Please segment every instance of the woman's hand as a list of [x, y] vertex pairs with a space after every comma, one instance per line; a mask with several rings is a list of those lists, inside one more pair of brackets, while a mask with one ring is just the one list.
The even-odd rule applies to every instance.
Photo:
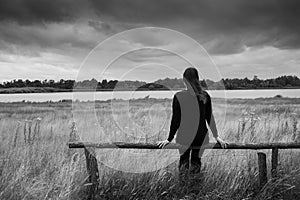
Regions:
[[168, 140], [163, 140], [165, 141], [160, 141], [157, 143], [159, 148], [163, 148], [170, 143]]
[[222, 140], [221, 138], [217, 137], [215, 138], [217, 142], [217, 144], [218, 142], [223, 149], [227, 148], [228, 143]]

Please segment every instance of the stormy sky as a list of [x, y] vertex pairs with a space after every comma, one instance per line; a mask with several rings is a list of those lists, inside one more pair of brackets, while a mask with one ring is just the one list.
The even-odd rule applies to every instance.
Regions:
[[[188, 55], [195, 58], [200, 56], [192, 46], [187, 46], [184, 40], [173, 37], [172, 41], [168, 35], [153, 31], [148, 33], [137, 34], [132, 38], [123, 38], [122, 43], [114, 43], [101, 50], [106, 52], [94, 57], [90, 62], [91, 66], [88, 70], [80, 70], [87, 55], [100, 43], [120, 32], [136, 28], [147, 27], [158, 27], [170, 29], [183, 33], [201, 44], [212, 60], [212, 63], [203, 62], [197, 66], [199, 70], [203, 70], [204, 78], [216, 79], [220, 78], [247, 77], [251, 78], [256, 75], [261, 78], [270, 78], [282, 75], [295, 75], [300, 76], [300, 1], [296, 0], [225, 0], [98, 0], [0, 0], [0, 82], [15, 79], [58, 79], [96, 78], [144, 80], [149, 81], [167, 77], [180, 77], [181, 73], [188, 64], [171, 52], [159, 50], [164, 47], [170, 46], [174, 49], [180, 49], [183, 55]], [[119, 57], [111, 68], [101, 75], [106, 66], [102, 66], [102, 61], [126, 48], [125, 43], [129, 46], [135, 45], [139, 47], [140, 51], [131, 52]], [[216, 70], [210, 67], [215, 64], [220, 75], [216, 76]], [[154, 47], [158, 50], [146, 50], [142, 48]]]

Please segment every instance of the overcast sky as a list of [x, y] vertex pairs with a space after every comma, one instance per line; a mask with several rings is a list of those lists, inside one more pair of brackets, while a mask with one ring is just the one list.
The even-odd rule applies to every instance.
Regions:
[[[252, 78], [255, 74], [260, 78], [271, 78], [283, 75], [295, 75], [300, 76], [300, 0], [294, 0], [167, 0], [50, 0], [0, 0], [0, 82], [15, 79], [75, 79], [79, 76], [83, 78], [98, 78], [144, 80], [149, 81], [167, 77], [181, 77], [181, 73], [189, 64], [171, 52], [160, 50], [168, 47], [182, 51], [182, 55], [188, 55], [194, 58], [204, 56], [203, 52], [198, 52], [191, 46], [187, 46], [185, 41], [151, 29], [147, 34], [135, 35], [128, 39], [124, 38], [117, 43], [111, 43], [99, 57], [95, 56], [90, 62], [92, 66], [91, 71], [79, 70], [84, 59], [95, 46], [113, 35], [129, 29], [144, 27], [158, 27], [171, 29], [185, 34], [200, 43], [211, 57], [218, 69], [213, 69], [213, 64], [205, 61], [197, 66], [204, 78], [216, 79], [220, 78], [247, 77]], [[103, 71], [106, 66], [101, 66], [102, 60], [108, 59], [110, 55], [115, 55], [132, 46], [139, 47], [140, 51], [130, 52], [117, 59], [111, 67], [102, 77], [99, 73]], [[154, 46], [157, 50], [146, 50]], [[221, 74], [216, 76], [216, 70]]]

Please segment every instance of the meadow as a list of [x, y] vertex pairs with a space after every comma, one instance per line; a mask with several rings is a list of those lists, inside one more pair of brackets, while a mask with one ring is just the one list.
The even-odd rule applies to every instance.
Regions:
[[[148, 142], [153, 143], [167, 138], [171, 115], [171, 99], [159, 99], [145, 98], [136, 100], [124, 101], [120, 100], [89, 102], [75, 102], [73, 106], [71, 101], [34, 103], [30, 102], [0, 103], [0, 199], [7, 200], [24, 199], [82, 199], [86, 198], [87, 176], [84, 153], [82, 149], [69, 149], [67, 145], [72, 128], [72, 124], [75, 118], [77, 133], [81, 140], [105, 142]], [[257, 151], [251, 150], [206, 150], [202, 158], [202, 178], [197, 180], [190, 179], [183, 185], [178, 182], [178, 162], [179, 156], [177, 150], [116, 150], [102, 149], [96, 151], [99, 161], [100, 185], [98, 195], [98, 199], [272, 199], [300, 199], [300, 150], [279, 150], [279, 156], [278, 177], [273, 179], [269, 175], [269, 180], [265, 187], [260, 189], [258, 185]], [[300, 137], [298, 120], [300, 115], [300, 99], [292, 98], [263, 98], [259, 99], [235, 99], [227, 100], [226, 105], [222, 99], [213, 99], [213, 108], [220, 136], [228, 142], [255, 143], [268, 142], [288, 142], [299, 141]], [[268, 164], [270, 164], [270, 150], [261, 150], [268, 154]], [[149, 164], [153, 159], [157, 159], [155, 164]]]

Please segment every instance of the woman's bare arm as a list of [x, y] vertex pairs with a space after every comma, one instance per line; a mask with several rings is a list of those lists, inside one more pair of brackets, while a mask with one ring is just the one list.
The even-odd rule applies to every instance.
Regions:
[[158, 142], [158, 144], [159, 148], [163, 148], [170, 143], [173, 139], [176, 133], [178, 128], [179, 128], [181, 117], [180, 105], [178, 100], [175, 94], [173, 99], [172, 106], [172, 116], [170, 128], [169, 135], [167, 139], [163, 141]]
[[218, 136], [218, 132], [215, 120], [213, 113], [211, 113], [211, 116], [209, 126], [211, 130], [214, 137], [217, 138]]
[[175, 94], [173, 99], [172, 106], [172, 116], [170, 128], [169, 135], [167, 140], [170, 142], [172, 141], [176, 133], [178, 128], [179, 128], [181, 119], [181, 114], [180, 105], [178, 100]]
[[222, 148], [226, 148], [227, 144], [227, 143], [220, 138], [219, 137], [217, 128], [215, 120], [212, 109], [212, 105], [210, 96], [208, 94], [207, 97], [208, 95], [207, 101], [206, 120], [213, 135], [216, 140], [222, 147]]

